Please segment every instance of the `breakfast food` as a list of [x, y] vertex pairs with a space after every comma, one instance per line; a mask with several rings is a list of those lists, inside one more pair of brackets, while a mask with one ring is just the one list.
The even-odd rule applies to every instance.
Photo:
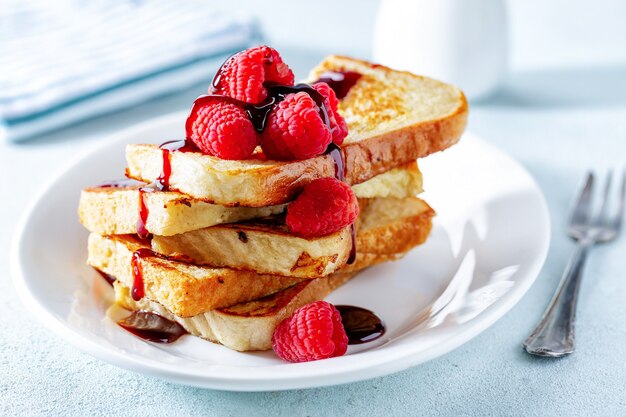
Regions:
[[[294, 74], [277, 51], [265, 45], [237, 53], [220, 67], [206, 95], [195, 100], [185, 125], [186, 138], [157, 145], [144, 144], [128, 145], [126, 179], [84, 189], [79, 202], [79, 220], [90, 231], [87, 262], [112, 283], [117, 304], [133, 312], [119, 323], [123, 328], [150, 341], [173, 342], [186, 332], [240, 351], [273, 349], [279, 357], [292, 362], [327, 358], [345, 354], [348, 344], [368, 342], [384, 333], [383, 321], [372, 312], [353, 306], [333, 306], [320, 300], [369, 266], [398, 259], [427, 239], [435, 212], [417, 196], [422, 190], [422, 177], [415, 160], [451, 146], [459, 139], [467, 119], [467, 104], [461, 91], [441, 82], [357, 60], [331, 55], [311, 72], [309, 84], [294, 84]], [[368, 334], [351, 327], [365, 317], [373, 324]]]
[[[359, 184], [391, 169], [452, 146], [458, 141], [466, 125], [468, 109], [464, 94], [454, 87], [431, 79], [344, 57], [331, 56], [325, 59], [309, 76], [312, 81], [329, 77], [341, 78], [346, 74], [360, 74], [338, 106], [338, 110], [343, 116], [348, 128], [348, 135], [341, 146], [341, 154], [345, 162], [345, 180], [350, 185]], [[288, 161], [270, 161], [260, 152], [258, 157], [239, 161], [225, 161], [209, 155], [192, 152], [170, 152], [168, 156], [171, 172], [168, 178], [169, 189], [181, 192], [198, 199], [228, 206], [262, 207], [290, 202], [306, 184], [316, 178], [336, 176], [335, 153], [331, 152], [307, 159]], [[138, 144], [126, 147], [127, 173], [128, 177], [151, 183], [161, 177], [164, 151], [156, 145]]]
[[[374, 199], [361, 201], [362, 211], [362, 221], [358, 222], [356, 237], [357, 254], [354, 263], [342, 267], [341, 271], [322, 278], [297, 280], [292, 282], [283, 277], [271, 281], [272, 288], [261, 282], [263, 288], [269, 288], [274, 294], [222, 308], [211, 308], [222, 287], [229, 288], [225, 276], [221, 285], [200, 275], [200, 267], [183, 263], [178, 266], [174, 260], [153, 257], [142, 259], [144, 286], [159, 292], [147, 294], [136, 302], [131, 295], [133, 280], [128, 264], [136, 246], [127, 251], [122, 245], [115, 249], [110, 242], [105, 246], [99, 243], [102, 239], [93, 234], [90, 238], [89, 264], [109, 275], [119, 277], [114, 285], [118, 304], [133, 311], [154, 311], [168, 319], [179, 323], [192, 334], [217, 342], [239, 351], [264, 350], [270, 349], [272, 333], [276, 325], [299, 307], [307, 303], [324, 298], [333, 290], [346, 281], [356, 272], [372, 265], [402, 258], [407, 251], [425, 241], [429, 233], [434, 212], [425, 202], [415, 197], [410, 199]], [[256, 289], [250, 285], [258, 281], [243, 282], [245, 275], [238, 275], [243, 279], [230, 291], [245, 292], [244, 298], [253, 299], [249, 292]], [[198, 294], [198, 299], [186, 294]], [[124, 250], [126, 255], [121, 254], [116, 250]], [[231, 271], [222, 267], [221, 272]], [[286, 289], [278, 290], [282, 284]], [[234, 271], [235, 277], [241, 271]]]

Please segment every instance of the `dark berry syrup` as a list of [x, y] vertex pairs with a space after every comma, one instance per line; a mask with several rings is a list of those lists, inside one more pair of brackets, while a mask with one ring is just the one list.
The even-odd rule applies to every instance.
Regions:
[[336, 95], [339, 100], [343, 99], [362, 76], [361, 73], [349, 71], [327, 71], [329, 72], [324, 72], [316, 82], [324, 82], [328, 84], [331, 89], [333, 89]]
[[159, 343], [171, 343], [179, 339], [182, 335], [187, 334], [186, 330], [179, 324], [153, 312], [141, 311], [135, 311], [130, 316], [118, 321], [118, 325], [133, 334], [148, 341]]
[[347, 305], [335, 305], [341, 315], [343, 325], [349, 340], [349, 345], [366, 343], [380, 338], [385, 332], [385, 326], [381, 319], [376, 314], [369, 310], [359, 307]]
[[170, 178], [172, 173], [171, 162], [171, 152], [175, 151], [182, 152], [200, 152], [192, 142], [184, 140], [174, 140], [163, 143], [159, 147], [162, 153], [162, 168], [161, 173], [155, 182], [139, 189], [139, 216], [137, 226], [137, 234], [141, 239], [146, 239], [151, 235], [146, 227], [149, 215], [149, 209], [147, 199], [147, 193], [158, 191], [168, 191], [170, 187]]

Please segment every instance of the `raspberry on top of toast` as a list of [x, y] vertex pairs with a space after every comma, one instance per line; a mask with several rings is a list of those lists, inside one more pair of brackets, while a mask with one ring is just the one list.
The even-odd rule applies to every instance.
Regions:
[[[294, 87], [294, 75], [277, 51], [267, 46], [259, 46], [238, 53], [229, 58], [217, 72], [207, 95], [200, 97], [195, 101], [186, 123], [187, 137], [204, 153], [224, 159], [237, 160], [250, 158], [259, 145], [267, 158], [286, 161], [306, 159], [321, 155], [333, 149], [329, 144], [340, 145], [348, 134], [347, 125], [338, 110], [338, 100], [333, 89], [323, 81], [310, 86], [302, 83]], [[358, 213], [358, 204], [352, 188], [337, 180], [326, 178], [310, 183], [289, 207], [287, 218], [287, 225], [290, 231], [299, 236], [306, 237], [321, 236], [335, 232], [353, 223]], [[338, 179], [343, 180], [338, 168]]]
[[[258, 143], [267, 157], [278, 160], [293, 160], [306, 159], [323, 154], [331, 141], [340, 145], [348, 132], [346, 122], [337, 110], [338, 101], [334, 91], [325, 83], [316, 83], [313, 87], [302, 83], [294, 87], [294, 74], [276, 50], [266, 46], [260, 46], [237, 53], [227, 60], [218, 71], [209, 90], [209, 95], [200, 97], [194, 104], [186, 124], [187, 137], [197, 145], [204, 153], [224, 159], [239, 160], [251, 157]], [[244, 123], [246, 113], [250, 123]]]

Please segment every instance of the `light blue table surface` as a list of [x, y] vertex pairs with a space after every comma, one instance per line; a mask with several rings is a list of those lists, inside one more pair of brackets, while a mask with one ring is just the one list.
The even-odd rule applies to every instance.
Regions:
[[[472, 103], [469, 130], [487, 139], [523, 163], [546, 195], [553, 227], [549, 258], [535, 284], [517, 306], [484, 333], [447, 355], [409, 370], [372, 380], [335, 387], [284, 392], [240, 393], [212, 391], [176, 385], [120, 369], [86, 355], [47, 330], [21, 305], [10, 282], [8, 252], [15, 223], [31, 196], [50, 175], [63, 168], [65, 161], [104, 140], [105, 134], [167, 112], [187, 108], [201, 87], [145, 105], [68, 128], [20, 146], [0, 144], [0, 352], [0, 415], [74, 415], [97, 416], [113, 415], [234, 416], [429, 415], [626, 416], [626, 238], [596, 249], [590, 258], [581, 291], [577, 328], [577, 353], [559, 360], [531, 358], [519, 346], [538, 319], [552, 294], [574, 245], [564, 234], [566, 214], [579, 180], [589, 167], [604, 173], [608, 167], [626, 167], [626, 59], [620, 62], [600, 61], [583, 69], [578, 65], [553, 66], [545, 70], [536, 65], [516, 65], [504, 87], [496, 96], [481, 103]], [[330, 48], [311, 50], [286, 46], [281, 50], [300, 76]], [[341, 51], [367, 56], [368, 35], [361, 29], [366, 39], [352, 48], [346, 43]], [[362, 19], [368, 24], [372, 19], [375, 2], [370, 1]], [[563, 53], [563, 62], [575, 63], [574, 54]], [[545, 48], [537, 52], [553, 59]], [[520, 2], [510, 1], [512, 7], [520, 8]], [[521, 61], [523, 52], [512, 58]]]

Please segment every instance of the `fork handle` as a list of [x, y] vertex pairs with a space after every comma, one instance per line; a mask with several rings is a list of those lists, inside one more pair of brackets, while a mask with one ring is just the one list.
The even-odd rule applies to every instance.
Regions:
[[595, 240], [585, 239], [580, 240], [565, 270], [556, 293], [552, 299], [540, 322], [523, 344], [527, 352], [534, 355], [552, 357], [560, 357], [572, 353], [575, 347], [574, 324], [576, 305], [583, 269], [589, 249], [593, 246]]

